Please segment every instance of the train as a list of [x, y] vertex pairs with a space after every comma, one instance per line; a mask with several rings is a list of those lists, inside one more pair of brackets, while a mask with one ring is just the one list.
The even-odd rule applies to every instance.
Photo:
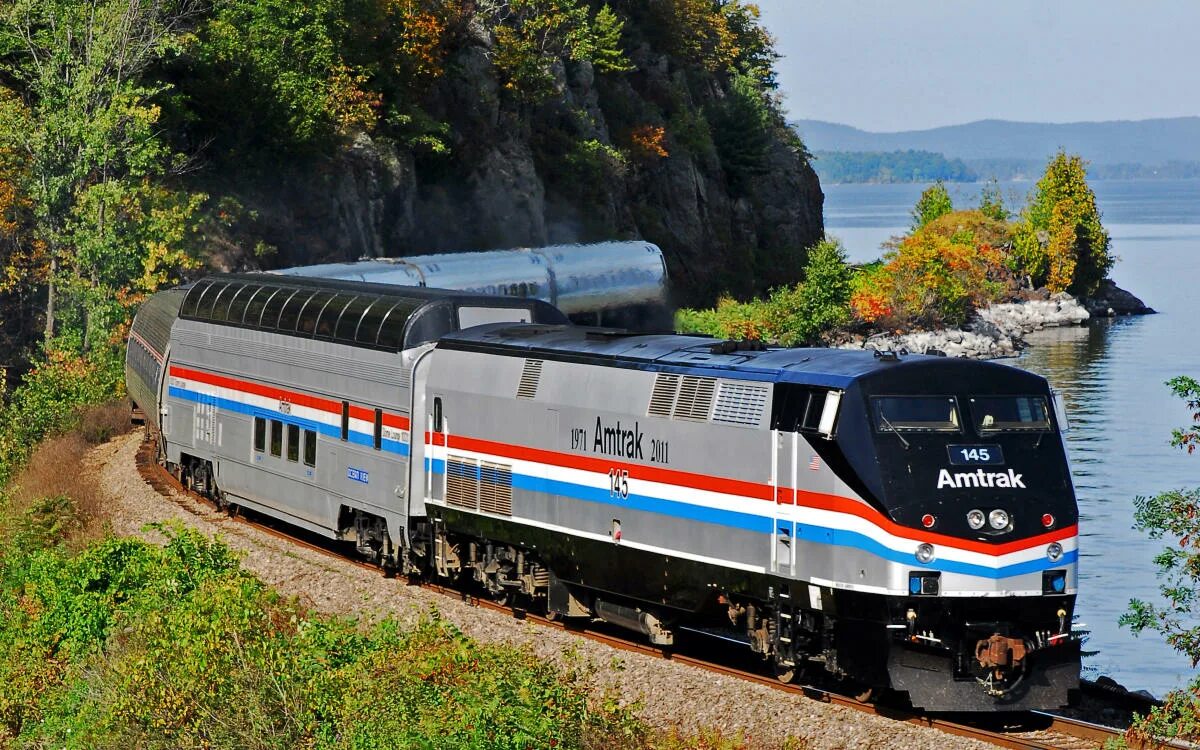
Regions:
[[899, 352], [769, 347], [757, 342], [579, 326], [547, 301], [367, 282], [259, 274], [222, 274], [155, 294], [141, 306], [131, 327], [126, 372], [129, 394], [143, 413], [161, 460], [186, 485], [222, 504], [248, 508], [350, 546], [396, 573], [463, 583], [487, 595], [556, 617], [603, 619], [668, 647], [684, 636], [739, 643], [784, 681], [826, 673], [930, 711], [1010, 711], [1067, 706], [1079, 686], [1081, 638], [1072, 625], [1078, 578], [1078, 512], [1061, 431], [1066, 425], [1056, 395], [1041, 376], [1001, 364]]
[[268, 272], [288, 276], [365, 281], [410, 287], [427, 287], [458, 290], [498, 296], [539, 299], [552, 304], [576, 322], [660, 330], [669, 329], [672, 319], [668, 297], [666, 257], [657, 245], [644, 241], [610, 241], [600, 242], [400, 257], [366, 258], [355, 261], [292, 267]]

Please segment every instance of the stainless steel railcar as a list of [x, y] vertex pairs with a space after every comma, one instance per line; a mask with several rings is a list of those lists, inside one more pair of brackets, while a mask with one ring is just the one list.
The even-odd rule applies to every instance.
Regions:
[[[833, 350], [768, 350], [689, 336], [650, 336], [564, 325], [561, 314], [545, 304], [429, 292], [404, 302], [404, 323], [388, 335], [375, 322], [387, 286], [255, 277], [221, 277], [157, 297], [136, 319], [130, 347], [130, 393], [157, 394], [165, 460], [194, 484], [213, 495], [358, 545], [407, 571], [450, 578], [469, 575], [499, 597], [523, 595], [561, 615], [604, 618], [670, 644], [681, 627], [723, 633], [770, 659], [784, 678], [806, 665], [908, 693], [914, 705], [933, 710], [1057, 708], [1078, 684], [1079, 643], [1071, 628], [1076, 582], [1077, 512], [1050, 390], [1036, 375], [990, 363]], [[300, 308], [257, 303], [267, 289], [308, 298]], [[168, 344], [144, 358], [139, 341], [161, 344], [163, 323], [178, 305]], [[323, 311], [310, 322], [303, 313], [315, 298]], [[341, 322], [358, 316], [353, 336]]]

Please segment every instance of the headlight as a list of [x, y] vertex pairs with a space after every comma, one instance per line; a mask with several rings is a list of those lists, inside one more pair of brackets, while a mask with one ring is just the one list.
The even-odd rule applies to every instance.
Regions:
[[1008, 528], [1010, 522], [1010, 518], [1008, 512], [1002, 509], [996, 509], [991, 511], [988, 517], [989, 524], [993, 529], [1000, 530]]
[[1063, 554], [1063, 549], [1060, 543], [1055, 542], [1048, 545], [1046, 552], [1048, 559], [1053, 562], [1059, 561]]
[[973, 509], [967, 513], [967, 520], [970, 527], [975, 530], [981, 529], [984, 525], [985, 521], [985, 515], [981, 510]]
[[928, 543], [922, 543], [916, 549], [915, 556], [918, 561], [923, 564], [927, 564], [933, 560], [935, 555], [935, 550], [933, 545]]

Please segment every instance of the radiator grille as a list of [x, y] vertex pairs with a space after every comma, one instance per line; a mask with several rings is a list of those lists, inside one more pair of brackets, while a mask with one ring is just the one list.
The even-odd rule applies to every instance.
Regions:
[[716, 422], [748, 426], [756, 426], [760, 423], [767, 401], [770, 386], [763, 384], [721, 382], [718, 390], [712, 420]]
[[508, 516], [512, 516], [512, 465], [495, 463], [459, 456], [450, 456], [447, 461], [446, 504], [453, 507]]
[[512, 475], [511, 466], [487, 462], [482, 462], [480, 472], [481, 478], [480, 487], [479, 510], [485, 512], [508, 516], [512, 516]]
[[536, 360], [529, 359], [525, 360], [523, 369], [517, 391], [517, 398], [530, 399], [535, 398], [540, 381], [540, 377], [543, 365], [543, 360]]
[[707, 421], [712, 409], [716, 383], [714, 379], [689, 376], [684, 376], [681, 382], [678, 396], [676, 400], [673, 412], [673, 418], [697, 421]]
[[458, 458], [448, 458], [446, 465], [447, 478], [445, 502], [450, 506], [471, 510], [478, 510], [478, 493], [479, 489], [478, 468], [474, 459]]
[[650, 416], [670, 417], [673, 409], [679, 386], [680, 375], [660, 373], [656, 377], [648, 410]]

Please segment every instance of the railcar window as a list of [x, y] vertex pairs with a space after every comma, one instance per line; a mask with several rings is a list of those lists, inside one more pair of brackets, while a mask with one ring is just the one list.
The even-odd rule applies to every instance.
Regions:
[[279, 458], [282, 454], [283, 432], [283, 423], [279, 420], [271, 420], [270, 425], [270, 454]]
[[353, 343], [358, 326], [365, 313], [378, 298], [364, 295], [356, 298], [346, 305], [337, 322], [333, 335], [334, 340], [346, 343]]
[[380, 450], [382, 446], [382, 409], [375, 409], [374, 428], [374, 450]]
[[300, 310], [297, 316], [297, 321], [294, 328], [298, 333], [311, 335], [315, 329], [318, 317], [326, 304], [334, 295], [328, 292], [316, 292], [307, 298], [306, 302], [301, 306], [296, 307]]
[[347, 441], [349, 436], [349, 415], [350, 413], [349, 404], [346, 400], [342, 402], [341, 421], [341, 441]]
[[319, 316], [316, 323], [315, 336], [319, 338], [328, 339], [333, 338], [333, 332], [340, 315], [349, 302], [355, 299], [353, 295], [338, 294], [330, 299], [324, 307]]
[[407, 322], [417, 308], [417, 305], [407, 300], [402, 300], [392, 308], [381, 325], [378, 337], [378, 345], [387, 348], [403, 348], [405, 327]]
[[1048, 404], [1043, 396], [1007, 396], [1003, 397], [970, 397], [970, 410], [976, 429], [981, 433], [1016, 431], [1045, 431], [1051, 428]]
[[362, 344], [374, 345], [378, 339], [380, 327], [388, 314], [397, 304], [393, 299], [381, 298], [363, 315], [355, 334], [355, 342]]
[[264, 452], [266, 440], [266, 420], [261, 417], [254, 417], [254, 450], [257, 452]]
[[296, 330], [296, 320], [300, 320], [300, 311], [304, 309], [305, 303], [319, 292], [310, 292], [306, 289], [301, 289], [287, 303], [280, 312], [280, 330], [289, 332]]
[[961, 432], [961, 424], [956, 398], [947, 396], [878, 396], [871, 399], [876, 430], [880, 432], [894, 431], [899, 432]]
[[213, 282], [202, 281], [196, 283], [187, 295], [181, 309], [181, 314], [185, 316], [194, 316], [197, 310], [199, 302]]
[[248, 302], [260, 288], [256, 285], [246, 284], [230, 302], [226, 318], [230, 322], [237, 324], [241, 324]]
[[315, 466], [317, 454], [317, 436], [315, 431], [311, 430], [304, 430], [304, 463], [308, 466]]
[[299, 293], [299, 290], [279, 289], [267, 301], [261, 314], [260, 327], [269, 330], [273, 330], [277, 328], [280, 314], [285, 304], [294, 296]]
[[[306, 319], [308, 311], [315, 311], [320, 315], [320, 308], [330, 297], [329, 292], [308, 292], [308, 290], [302, 290], [285, 304], [280, 312], [280, 331], [294, 331], [300, 329], [300, 321]], [[300, 330], [310, 335], [313, 329]]]
[[298, 425], [292, 424], [287, 424], [287, 447], [286, 456], [288, 461], [295, 462], [299, 461], [300, 444], [300, 429]]
[[258, 327], [260, 323], [262, 312], [267, 302], [275, 292], [276, 290], [266, 287], [260, 286], [248, 301], [240, 321], [247, 326]]
[[195, 313], [195, 317], [202, 320], [206, 320], [211, 318], [213, 308], [221, 294], [230, 284], [218, 282], [210, 286], [205, 292], [199, 303]]

